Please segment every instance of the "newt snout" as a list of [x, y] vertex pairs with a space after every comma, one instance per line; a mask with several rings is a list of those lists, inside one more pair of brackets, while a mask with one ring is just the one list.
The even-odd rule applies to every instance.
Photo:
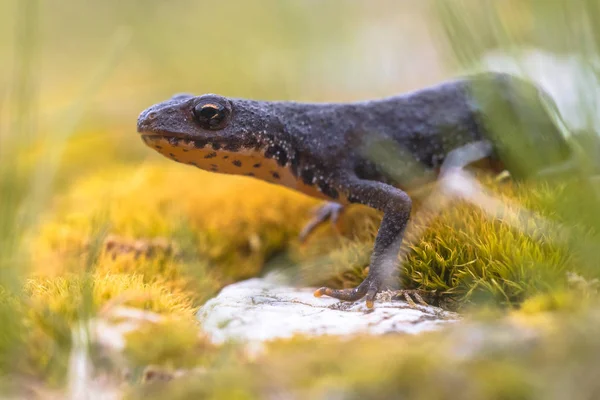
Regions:
[[186, 102], [190, 100], [194, 96], [184, 94], [174, 96], [169, 100], [152, 106], [145, 110], [139, 115], [137, 123], [137, 131], [143, 135], [156, 134], [168, 137], [179, 137], [183, 138], [188, 136], [188, 132], [181, 120], [179, 119], [182, 111], [186, 106]]

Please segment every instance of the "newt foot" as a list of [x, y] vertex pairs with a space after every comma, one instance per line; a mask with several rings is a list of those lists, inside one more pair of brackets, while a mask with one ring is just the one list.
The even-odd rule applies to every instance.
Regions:
[[[372, 284], [367, 283], [364, 287], [364, 282], [356, 288], [342, 289], [333, 289], [326, 287], [321, 287], [314, 292], [315, 297], [329, 296], [344, 301], [357, 301], [366, 296], [366, 306], [371, 309], [374, 308], [374, 303], [376, 295], [383, 291]], [[392, 295], [387, 300], [399, 300], [404, 299], [411, 308], [418, 308], [418, 305], [429, 307], [432, 306], [423, 299], [423, 295], [427, 295], [431, 293], [417, 289], [404, 289], [387, 292]]]
[[315, 229], [329, 220], [334, 226], [337, 222], [341, 213], [345, 207], [339, 203], [331, 202], [327, 202], [316, 209], [313, 217], [304, 227], [300, 233], [298, 237], [300, 242], [304, 242], [308, 237]]
[[394, 292], [393, 298], [396, 299], [404, 298], [409, 305], [414, 308], [418, 305], [414, 301], [416, 300], [419, 305], [426, 306], [431, 306], [423, 300], [422, 294], [425, 294], [425, 292], [421, 290], [415, 289], [401, 289], [403, 290], [398, 290]]
[[320, 297], [324, 295], [344, 301], [357, 301], [366, 296], [366, 306], [370, 309], [374, 308], [374, 303], [376, 295], [382, 290], [381, 284], [375, 280], [371, 279], [368, 276], [358, 287], [345, 289], [333, 289], [326, 287], [321, 287], [314, 292], [314, 297]]

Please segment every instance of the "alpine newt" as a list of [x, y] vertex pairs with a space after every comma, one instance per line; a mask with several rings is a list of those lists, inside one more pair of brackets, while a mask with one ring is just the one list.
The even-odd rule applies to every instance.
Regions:
[[[499, 172], [507, 169], [514, 178], [523, 178], [569, 158], [569, 149], [565, 138], [552, 116], [556, 109], [551, 99], [538, 87], [524, 80], [505, 74], [483, 73], [450, 81], [410, 93], [381, 99], [349, 103], [304, 103], [281, 101], [262, 101], [228, 98], [213, 94], [197, 96], [182, 94], [150, 107], [139, 115], [137, 129], [146, 144], [168, 158], [214, 172], [249, 176], [293, 189], [308, 195], [327, 200], [317, 222], [336, 215], [345, 204], [358, 203], [380, 210], [383, 214], [372, 254], [367, 278], [356, 288], [339, 290], [322, 287], [315, 292], [316, 296], [327, 295], [341, 300], [356, 301], [366, 296], [367, 307], [371, 308], [377, 293], [384, 289], [398, 262], [398, 255], [413, 203], [406, 190], [433, 182], [449, 168], [461, 168], [475, 164]], [[509, 150], [516, 142], [519, 155]]]

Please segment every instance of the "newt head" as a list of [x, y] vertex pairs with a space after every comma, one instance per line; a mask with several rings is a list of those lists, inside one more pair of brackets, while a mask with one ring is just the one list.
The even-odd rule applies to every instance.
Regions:
[[232, 100], [213, 94], [208, 94], [196, 97], [188, 94], [179, 94], [164, 102], [151, 106], [140, 114], [137, 124], [137, 129], [146, 143], [151, 146], [158, 139], [166, 139], [170, 142], [175, 143], [193, 142], [200, 149], [208, 144], [224, 147], [238, 148], [250, 145], [249, 141], [258, 133], [266, 129], [269, 125], [264, 116], [268, 117], [268, 113], [263, 110], [255, 110], [260, 107], [260, 103], [241, 100]]
[[164, 102], [151, 106], [140, 114], [137, 124], [137, 129], [145, 143], [163, 155], [176, 161], [193, 165], [209, 171], [249, 175], [256, 172], [240, 169], [241, 158], [258, 155], [269, 142], [269, 137], [284, 130], [283, 126], [271, 111], [268, 103], [241, 99], [230, 99], [214, 94], [207, 94], [197, 97], [186, 94], [179, 94]]
[[270, 182], [295, 188], [300, 184], [293, 168], [297, 162], [292, 146], [281, 138], [285, 135], [285, 129], [279, 118], [276, 103], [239, 99], [230, 99], [214, 94], [208, 94], [196, 97], [188, 94], [181, 94], [161, 103], [151, 106], [140, 114], [137, 124], [137, 129], [146, 145], [152, 148], [167, 158], [213, 172], [250, 176]]

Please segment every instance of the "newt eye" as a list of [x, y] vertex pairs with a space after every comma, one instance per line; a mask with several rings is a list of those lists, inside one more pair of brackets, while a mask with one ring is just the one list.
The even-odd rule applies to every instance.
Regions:
[[222, 129], [227, 125], [231, 111], [231, 107], [226, 99], [222, 98], [207, 98], [200, 101], [193, 109], [193, 113], [196, 120], [202, 128], [212, 130], [218, 130]]

